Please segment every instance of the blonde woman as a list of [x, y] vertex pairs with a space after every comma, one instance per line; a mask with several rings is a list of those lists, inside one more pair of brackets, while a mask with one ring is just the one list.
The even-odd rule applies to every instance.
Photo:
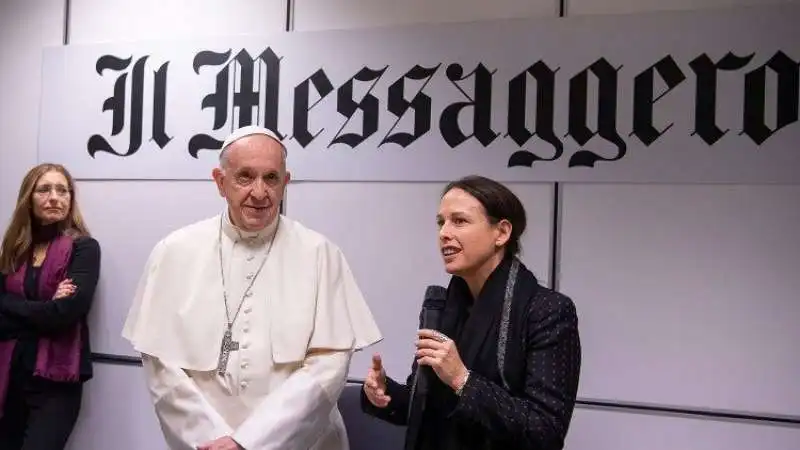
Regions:
[[30, 170], [23, 179], [16, 206], [0, 247], [0, 450], [60, 450], [64, 448], [78, 416], [82, 397], [82, 383], [92, 377], [88, 331], [86, 320], [93, 298], [100, 270], [100, 249], [97, 241], [90, 236], [77, 204], [74, 180], [63, 166], [55, 164], [41, 164]]

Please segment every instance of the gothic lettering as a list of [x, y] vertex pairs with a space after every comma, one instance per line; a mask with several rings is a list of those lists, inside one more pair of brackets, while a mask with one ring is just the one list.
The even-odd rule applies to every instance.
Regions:
[[[521, 166], [532, 167], [535, 161], [556, 161], [563, 153], [563, 143], [558, 139], [554, 130], [554, 110], [555, 76], [557, 70], [552, 70], [544, 62], [539, 61], [520, 74], [515, 77], [509, 82], [508, 111], [508, 135], [520, 147], [525, 145], [535, 134], [555, 148], [554, 156], [545, 158], [526, 150], [515, 151], [508, 160], [508, 167]], [[528, 74], [536, 80], [536, 87], [535, 132], [531, 133], [527, 126], [527, 98]]]
[[[616, 156], [606, 158], [589, 150], [579, 150], [572, 155], [569, 161], [569, 167], [593, 167], [597, 161], [616, 161], [625, 156], [627, 146], [617, 131], [616, 119], [617, 113], [617, 94], [618, 72], [619, 68], [615, 69], [605, 58], [600, 58], [586, 69], [578, 73], [570, 80], [568, 133], [580, 146], [584, 146], [597, 134], [618, 148]], [[587, 121], [589, 71], [598, 79], [598, 90], [597, 130], [593, 131], [588, 128]]]
[[[280, 138], [284, 138], [278, 128], [278, 99], [280, 84], [280, 67], [281, 59], [269, 47], [254, 59], [246, 50], [242, 50], [230, 61], [231, 50], [221, 53], [206, 51], [199, 53], [195, 58], [193, 64], [195, 73], [199, 74], [200, 69], [205, 66], [223, 66], [216, 76], [215, 92], [209, 94], [204, 97], [201, 104], [201, 109], [211, 109], [214, 114], [213, 130], [219, 130], [234, 120], [234, 113], [238, 111], [238, 119], [230, 128], [236, 128], [248, 125], [258, 124], [272, 130]], [[200, 150], [219, 150], [222, 141], [207, 134], [198, 134], [189, 139], [189, 154], [196, 159]], [[229, 108], [229, 97], [231, 73], [238, 82], [233, 84], [232, 108]], [[263, 115], [259, 109], [264, 95], [264, 108]], [[252, 115], [255, 109], [257, 118]]]
[[[440, 118], [440, 131], [444, 140], [451, 148], [455, 148], [471, 137], [475, 137], [483, 146], [487, 146], [496, 139], [499, 134], [491, 129], [492, 88], [492, 77], [494, 73], [489, 71], [483, 64], [479, 64], [474, 71], [465, 76], [463, 74], [463, 67], [459, 64], [450, 64], [446, 70], [446, 76], [453, 84], [469, 101], [465, 102], [458, 102], [448, 105], [443, 111]], [[472, 134], [468, 135], [464, 134], [458, 122], [461, 112], [467, 108], [472, 108], [473, 120], [472, 119], [473, 129]], [[474, 77], [474, 89], [472, 97], [466, 93], [457, 82]]]
[[[743, 130], [741, 134], [745, 134], [759, 145], [763, 143], [777, 131], [794, 122], [798, 122], [798, 113], [800, 98], [800, 76], [799, 63], [792, 60], [785, 53], [778, 51], [767, 63], [745, 75], [745, 89], [743, 119]], [[770, 128], [766, 123], [765, 113], [766, 103], [766, 95], [767, 67], [777, 75], [777, 104], [776, 125], [774, 129]]]
[[[293, 137], [304, 149], [325, 129], [321, 129], [312, 135], [309, 129], [309, 113], [317, 104], [333, 91], [333, 85], [323, 70], [321, 68], [294, 88], [294, 106]], [[319, 96], [318, 100], [312, 104], [310, 98], [310, 86], [312, 85]]]
[[[92, 135], [87, 142], [87, 149], [90, 156], [94, 157], [97, 152], [104, 152], [123, 157], [130, 156], [136, 153], [142, 144], [143, 134], [144, 86], [145, 69], [149, 56], [140, 57], [134, 64], [131, 75], [130, 113], [129, 122], [129, 141], [128, 148], [123, 154], [113, 148], [106, 138], [98, 134]], [[168, 63], [163, 63], [154, 74], [154, 84], [152, 108], [153, 117], [152, 132], [153, 139], [160, 148], [164, 148], [171, 140], [166, 131], [165, 117], [166, 113], [166, 90]], [[125, 121], [127, 98], [126, 92], [129, 72], [125, 72], [120, 75], [115, 82], [113, 95], [104, 101], [102, 111], [112, 111], [112, 125], [111, 136], [116, 136], [123, 130]], [[96, 68], [97, 73], [102, 76], [105, 71], [123, 72], [130, 67], [133, 57], [124, 59], [111, 55], [104, 55], [97, 60]]]
[[164, 63], [155, 73], [152, 133], [153, 141], [162, 149], [173, 139], [167, 135], [165, 128], [166, 118], [166, 92], [168, 69], [168, 63]]
[[689, 63], [696, 76], [695, 129], [691, 135], [698, 135], [709, 145], [713, 145], [730, 130], [721, 130], [716, 124], [717, 92], [717, 80], [718, 70], [733, 71], [741, 68], [748, 64], [753, 57], [753, 54], [743, 57], [736, 56], [729, 52], [718, 63], [714, 63], [706, 54], [702, 54]]
[[[630, 135], [639, 138], [648, 147], [674, 125], [672, 122], [659, 131], [653, 124], [653, 112], [655, 103], [686, 79], [685, 76], [671, 56], [666, 56], [657, 63], [635, 77], [634, 84], [633, 119], [633, 130]], [[656, 71], [668, 88], [654, 99], [654, 75]]]
[[[346, 119], [329, 146], [340, 142], [354, 148], [359, 145], [373, 134], [378, 131], [379, 119], [379, 101], [372, 93], [373, 89], [388, 67], [378, 70], [373, 70], [365, 67], [338, 89], [337, 109]], [[362, 117], [362, 133], [348, 133], [342, 134], [342, 130], [346, 127], [355, 113], [360, 110]], [[357, 103], [353, 98], [353, 84], [355, 80], [365, 82], [372, 81], [365, 96]]]
[[[388, 88], [387, 110], [398, 118], [390, 128], [379, 146], [388, 143], [394, 143], [406, 148], [422, 136], [430, 131], [431, 125], [431, 97], [423, 92], [442, 64], [429, 68], [416, 65]], [[414, 111], [413, 133], [401, 132], [393, 132], [410, 108]], [[423, 85], [411, 101], [405, 99], [405, 79], [417, 81], [424, 80]]]
[[[629, 145], [618, 130], [630, 126], [626, 137], [640, 141], [646, 148], [676, 133], [674, 114], [692, 114], [693, 129], [681, 131], [713, 147], [729, 130], [717, 118], [720, 76], [735, 76], [742, 93], [740, 134], [759, 146], [800, 120], [800, 62], [779, 50], [761, 65], [743, 70], [756, 55], [738, 56], [729, 52], [715, 62], [705, 53], [681, 63], [668, 53], [626, 81], [623, 69], [602, 57], [562, 79], [563, 70], [539, 59], [522, 70], [502, 75], [479, 62], [468, 71], [459, 63], [412, 64], [399, 78], [385, 79], [390, 66], [361, 66], [344, 73], [315, 67], [304, 74], [293, 69], [282, 74], [283, 59], [269, 47], [254, 56], [246, 50], [202, 51], [193, 56], [191, 68], [197, 77], [209, 71], [210, 92], [200, 93], [195, 103], [208, 122], [189, 137], [183, 150], [196, 159], [202, 150], [218, 151], [222, 142], [217, 138], [238, 127], [257, 123], [274, 131], [282, 140], [281, 119], [291, 121], [290, 138], [303, 148], [323, 149], [340, 143], [350, 148], [394, 144], [407, 149], [431, 132], [438, 133], [438, 152], [446, 145], [453, 150], [472, 139], [485, 148], [499, 140], [492, 122], [505, 121], [504, 142], [516, 147], [501, 156], [509, 167], [539, 167], [542, 163], [563, 160], [569, 141], [577, 148], [567, 160], [568, 167], [596, 167], [599, 162], [616, 162], [626, 156]], [[123, 57], [104, 55], [97, 59], [95, 70], [100, 77], [114, 76], [112, 94], [102, 102], [102, 114], [109, 114], [109, 134], [91, 134], [86, 145], [91, 158], [100, 152], [122, 157], [132, 156], [151, 142], [163, 150], [175, 140], [168, 132], [169, 116], [167, 94], [174, 63], [166, 62], [153, 69], [151, 55]], [[657, 119], [655, 111], [667, 111], [663, 97], [678, 92], [691, 72], [696, 82], [691, 101], [681, 105], [686, 111], [670, 111], [673, 116]], [[445, 102], [429, 87], [437, 75], [445, 80], [444, 90], [459, 93], [455, 101]], [[630, 124], [619, 124], [618, 101], [631, 97], [632, 115]], [[776, 95], [768, 95], [768, 80], [778, 82]], [[557, 105], [560, 91], [566, 94], [566, 104]], [[329, 126], [333, 117], [343, 118], [336, 128]], [[288, 103], [281, 105], [281, 87]], [[438, 116], [438, 129], [433, 129], [434, 115]], [[592, 102], [596, 85], [597, 107]], [[565, 123], [556, 122], [565, 113]]]

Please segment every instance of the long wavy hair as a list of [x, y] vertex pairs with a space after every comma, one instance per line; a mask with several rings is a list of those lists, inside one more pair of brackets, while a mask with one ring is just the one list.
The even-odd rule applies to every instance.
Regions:
[[65, 167], [59, 164], [43, 163], [29, 170], [25, 176], [20, 187], [16, 205], [10, 223], [5, 232], [0, 249], [0, 273], [6, 274], [13, 273], [21, 264], [33, 245], [33, 236], [35, 220], [33, 209], [33, 196], [35, 187], [39, 179], [48, 172], [55, 171], [60, 173], [66, 178], [70, 195], [69, 212], [64, 220], [57, 223], [58, 232], [74, 237], [85, 236], [90, 236], [88, 229], [79, 209], [76, 196], [74, 179]]

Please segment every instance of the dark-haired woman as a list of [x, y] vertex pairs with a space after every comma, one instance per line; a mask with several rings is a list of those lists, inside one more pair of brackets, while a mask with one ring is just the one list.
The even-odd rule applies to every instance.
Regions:
[[[572, 301], [564, 295], [540, 285], [534, 275], [517, 259], [520, 237], [526, 228], [526, 212], [518, 197], [502, 184], [483, 177], [471, 176], [448, 184], [443, 193], [437, 217], [440, 249], [446, 271], [452, 275], [439, 330], [419, 330], [411, 376], [402, 384], [388, 377], [377, 354], [365, 380], [361, 406], [365, 412], [392, 423], [407, 426], [406, 450], [515, 450], [558, 450], [563, 448], [576, 400], [581, 360], [581, 351], [576, 310]], [[418, 367], [429, 367], [433, 371], [417, 373]]]

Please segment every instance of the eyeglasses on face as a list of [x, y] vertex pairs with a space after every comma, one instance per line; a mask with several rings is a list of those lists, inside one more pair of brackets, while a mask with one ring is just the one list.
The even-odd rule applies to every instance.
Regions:
[[59, 185], [41, 184], [43, 185], [36, 186], [34, 190], [34, 194], [40, 196], [47, 196], [54, 191], [56, 195], [60, 197], [65, 197], [72, 193], [69, 188], [65, 186]]

